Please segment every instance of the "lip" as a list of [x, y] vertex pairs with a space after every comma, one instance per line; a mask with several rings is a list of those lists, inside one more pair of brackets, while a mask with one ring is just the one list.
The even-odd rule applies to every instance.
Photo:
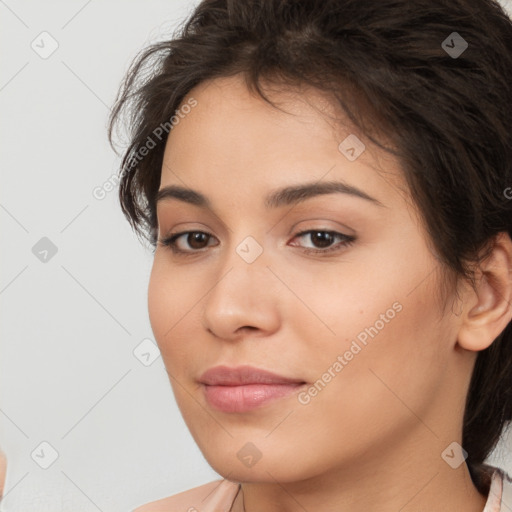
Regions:
[[290, 395], [306, 384], [303, 380], [285, 377], [269, 371], [246, 365], [232, 368], [225, 366], [219, 366], [211, 368], [201, 375], [199, 381], [203, 388], [206, 400], [210, 406], [223, 412], [246, 412]]

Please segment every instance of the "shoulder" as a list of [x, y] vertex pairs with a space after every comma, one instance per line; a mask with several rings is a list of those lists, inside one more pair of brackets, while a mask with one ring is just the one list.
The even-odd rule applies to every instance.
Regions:
[[163, 499], [148, 503], [137, 508], [132, 512], [210, 512], [229, 511], [239, 489], [239, 484], [223, 479], [210, 482]]

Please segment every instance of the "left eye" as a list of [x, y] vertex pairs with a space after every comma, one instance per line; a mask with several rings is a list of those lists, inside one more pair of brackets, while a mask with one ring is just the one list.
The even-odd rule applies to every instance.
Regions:
[[[304, 252], [323, 253], [339, 250], [349, 245], [355, 241], [355, 237], [333, 231], [321, 230], [307, 230], [297, 234], [294, 238], [308, 236], [314, 247], [310, 248], [306, 247]], [[333, 246], [331, 245], [336, 238], [340, 239], [339, 243]], [[316, 248], [315, 245], [320, 246], [320, 249]]]
[[[343, 234], [338, 232], [325, 230], [308, 230], [296, 234], [294, 238], [302, 238], [309, 236], [310, 240], [313, 244], [313, 247], [304, 247], [305, 253], [325, 253], [341, 249], [349, 245], [355, 241], [355, 237]], [[186, 255], [201, 252], [207, 246], [209, 241], [214, 238], [211, 234], [200, 231], [187, 231], [173, 234], [165, 238], [158, 241], [162, 246], [169, 247], [175, 254]], [[179, 246], [179, 241], [183, 238], [191, 249], [183, 248]], [[332, 247], [333, 242], [337, 239], [341, 241]]]

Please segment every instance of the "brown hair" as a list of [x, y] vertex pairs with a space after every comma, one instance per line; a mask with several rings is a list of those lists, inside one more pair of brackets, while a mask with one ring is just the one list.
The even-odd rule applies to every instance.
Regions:
[[[310, 0], [203, 0], [171, 40], [153, 44], [138, 55], [128, 72], [111, 115], [109, 139], [124, 113], [131, 131], [129, 146], [123, 153], [119, 194], [122, 210], [136, 232], [155, 245], [157, 224], [155, 202], [170, 120], [192, 88], [206, 80], [242, 73], [249, 88], [270, 103], [261, 87], [261, 80], [286, 86], [307, 85], [328, 93], [369, 140], [398, 157], [412, 196], [423, 217], [430, 238], [444, 266], [451, 274], [473, 280], [472, 265], [488, 254], [495, 236], [502, 231], [512, 235], [512, 162], [512, 22], [498, 2], [491, 0]], [[506, 421], [512, 419], [512, 322], [488, 349], [479, 352], [468, 393], [463, 425], [463, 445], [468, 453], [467, 463], [474, 483], [482, 493], [487, 493], [489, 481], [483, 469], [484, 461], [498, 441]], [[141, 148], [151, 139], [155, 146], [141, 158]], [[393, 144], [388, 148], [373, 137], [380, 134]]]

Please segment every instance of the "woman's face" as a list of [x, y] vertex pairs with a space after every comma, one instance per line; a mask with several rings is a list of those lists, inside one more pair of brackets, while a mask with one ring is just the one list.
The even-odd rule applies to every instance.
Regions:
[[[459, 436], [462, 407], [474, 358], [456, 345], [458, 315], [442, 311], [439, 301], [439, 263], [430, 250], [396, 160], [370, 146], [364, 136], [324, 116], [333, 112], [319, 93], [283, 91], [269, 95], [287, 112], [279, 111], [248, 92], [239, 76], [205, 82], [189, 93], [198, 103], [175, 125], [168, 138], [161, 175], [160, 191], [170, 186], [192, 189], [197, 195], [162, 194], [157, 207], [160, 240], [184, 231], [191, 232], [174, 240], [177, 251], [159, 244], [155, 254], [148, 296], [150, 320], [180, 409], [194, 438], [210, 464], [218, 473], [238, 481], [290, 482], [344, 469], [354, 474], [381, 457], [388, 464], [417, 464], [419, 459], [441, 461], [441, 451]], [[245, 381], [222, 372], [205, 385], [204, 372], [220, 365], [231, 369], [248, 366], [276, 374], [281, 377], [268, 381], [249, 372]], [[328, 193], [292, 192], [293, 187], [324, 186], [329, 183], [342, 184]]]

